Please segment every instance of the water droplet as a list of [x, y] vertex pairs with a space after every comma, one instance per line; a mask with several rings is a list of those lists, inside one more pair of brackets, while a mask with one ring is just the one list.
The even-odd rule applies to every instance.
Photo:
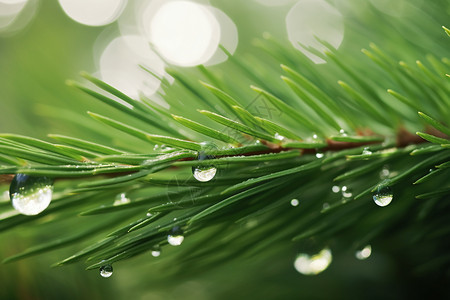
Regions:
[[159, 245], [157, 245], [153, 247], [151, 253], [152, 256], [155, 257], [159, 257], [161, 254], [161, 249]]
[[[217, 172], [217, 168], [213, 166], [198, 166], [196, 167], [192, 167], [192, 170], [194, 178], [201, 182], [207, 182], [213, 179], [215, 176]], [[208, 152], [212, 152], [218, 148], [212, 143], [203, 143], [202, 145], [202, 149], [199, 153], [198, 156], [198, 160], [201, 161], [205, 160], [214, 159], [215, 157], [214, 155], [208, 154]]]
[[320, 152], [317, 152], [315, 156], [317, 157], [315, 158], [319, 158], [319, 159], [324, 157], [324, 153]]
[[333, 193], [337, 193], [340, 192], [340, 187], [335, 185], [335, 186], [332, 187], [332, 191]]
[[372, 250], [371, 245], [366, 245], [362, 250], [356, 251], [355, 255], [357, 259], [362, 260], [364, 260], [368, 258], [371, 254]]
[[315, 140], [319, 139], [318, 138], [317, 134], [313, 134], [313, 139]]
[[147, 212], [146, 216], [149, 217], [153, 216], [152, 215], [152, 213], [148, 212]]
[[53, 189], [53, 180], [47, 177], [40, 177], [23, 174], [17, 174], [14, 178], [11, 183], [9, 192], [13, 207], [22, 214], [27, 215], [37, 215], [46, 209], [49, 205], [52, 199]]
[[330, 208], [330, 204], [326, 202], [325, 202], [322, 207], [323, 210], [326, 210]]
[[385, 165], [381, 171], [380, 171], [379, 175], [380, 179], [387, 179], [390, 175], [390, 171], [388, 167], [386, 166]]
[[330, 249], [326, 248], [316, 254], [311, 256], [303, 253], [299, 254], [295, 260], [294, 265], [295, 269], [300, 273], [306, 275], [316, 275], [324, 271], [330, 264], [332, 260], [332, 254]]
[[281, 141], [285, 139], [286, 138], [278, 133], [275, 133], [274, 138]]
[[193, 172], [194, 178], [201, 182], [207, 182], [213, 179], [215, 176], [217, 172], [217, 170], [215, 167], [211, 166], [209, 167], [197, 167], [193, 168]]
[[352, 196], [352, 194], [350, 190], [347, 186], [343, 186], [341, 189], [342, 193], [342, 196], [345, 198], [351, 198]]
[[371, 155], [372, 153], [373, 152], [369, 150], [369, 147], [365, 147], [363, 150], [362, 154], [365, 155]]
[[299, 200], [297, 199], [292, 199], [290, 203], [291, 205], [295, 207], [299, 205]]
[[168, 235], [167, 239], [169, 244], [173, 246], [177, 246], [181, 245], [184, 239], [183, 232], [179, 226], [176, 226], [172, 228]]
[[100, 275], [105, 278], [107, 278], [111, 276], [112, 276], [113, 272], [113, 267], [110, 265], [109, 264], [102, 266], [100, 269]]
[[375, 203], [379, 206], [383, 207], [389, 205], [393, 199], [393, 195], [392, 190], [389, 186], [379, 186], [376, 191], [373, 195], [373, 199]]
[[117, 195], [113, 204], [115, 206], [126, 204], [130, 202], [130, 200], [126, 195], [125, 193], [121, 193]]
[[339, 133], [340, 135], [345, 137], [346, 135], [347, 137], [347, 134], [344, 129], [340, 129]]

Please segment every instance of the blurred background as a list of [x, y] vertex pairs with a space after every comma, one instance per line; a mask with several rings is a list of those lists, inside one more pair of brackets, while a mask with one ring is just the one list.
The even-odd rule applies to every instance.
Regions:
[[[27, 135], [45, 139], [48, 133], [66, 134], [84, 138], [102, 138], [90, 130], [91, 120], [86, 116], [85, 111], [107, 111], [107, 115], [114, 116], [115, 112], [65, 84], [67, 79], [82, 81], [79, 71], [85, 71], [98, 77], [134, 98], [147, 97], [165, 106], [163, 98], [159, 94], [160, 76], [172, 80], [165, 72], [166, 65], [176, 66], [190, 72], [192, 68], [201, 64], [227, 73], [227, 52], [235, 56], [252, 54], [258, 39], [272, 37], [281, 43], [302, 52], [321, 68], [327, 68], [323, 60], [300, 45], [323, 50], [315, 36], [328, 42], [348, 57], [354, 56], [356, 61], [362, 57], [360, 49], [374, 42], [397, 57], [413, 62], [431, 52], [440, 57], [449, 53], [440, 26], [449, 26], [450, 1], [398, 0], [327, 0], [213, 0], [209, 1], [125, 0], [0, 0], [0, 131]], [[153, 258], [143, 257], [119, 264], [120, 268], [110, 279], [101, 278], [97, 272], [87, 272], [79, 265], [50, 269], [52, 263], [72, 253], [71, 249], [59, 251], [54, 257], [48, 254], [15, 263], [0, 266], [1, 299], [278, 299], [349, 299], [374, 298], [395, 299], [409, 296], [410, 276], [380, 252], [375, 252], [366, 260], [355, 259], [355, 253], [340, 253], [326, 271], [316, 276], [303, 276], [294, 267], [295, 246], [267, 248], [267, 253], [253, 260], [233, 262], [190, 276], [168, 277], [174, 270], [161, 269]], [[28, 233], [25, 227], [18, 227], [14, 231], [1, 234], [0, 258], [4, 258], [33, 245], [35, 237]], [[153, 77], [139, 68], [140, 63], [154, 73]], [[404, 52], [405, 46], [415, 45], [414, 50]]]

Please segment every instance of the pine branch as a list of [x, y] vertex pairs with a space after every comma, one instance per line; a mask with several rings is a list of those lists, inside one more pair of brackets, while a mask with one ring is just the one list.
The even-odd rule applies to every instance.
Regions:
[[[448, 204], [433, 203], [420, 218], [429, 227], [416, 229], [411, 214], [425, 210], [425, 204], [412, 199], [443, 199], [450, 195], [446, 176], [450, 165], [450, 130], [442, 121], [449, 120], [449, 80], [431, 68], [448, 70], [448, 65], [433, 60], [432, 67], [420, 62], [413, 66], [400, 62], [373, 44], [364, 53], [383, 73], [361, 75], [348, 59], [330, 46], [323, 58], [335, 67], [338, 85], [325, 88], [316, 80], [321, 71], [310, 63], [304, 72], [298, 67], [305, 59], [271, 38], [257, 42], [260, 48], [284, 60], [280, 73], [284, 85], [276, 85], [263, 78], [263, 71], [272, 69], [271, 61], [262, 61], [252, 69], [242, 58], [228, 54], [239, 81], [248, 79], [252, 83], [245, 92], [216, 77], [213, 70], [200, 67], [195, 75], [203, 81], [193, 81], [189, 75], [175, 68], [167, 70], [177, 83], [161, 87], [172, 110], [166, 110], [151, 102], [132, 99], [104, 82], [85, 73], [81, 75], [104, 91], [99, 93], [73, 81], [69, 84], [123, 113], [133, 123], [89, 112], [91, 117], [109, 127], [107, 136], [112, 142], [116, 129], [148, 144], [148, 148], [128, 151], [112, 143], [106, 145], [74, 137], [51, 135], [59, 144], [12, 134], [0, 134], [0, 171], [3, 181], [10, 181], [14, 173], [55, 178], [53, 201], [47, 210], [35, 216], [23, 216], [2, 205], [0, 232], [19, 226], [44, 220], [51, 215], [49, 223], [57, 227], [59, 221], [69, 228], [80, 223], [85, 224], [75, 232], [36, 245], [4, 260], [10, 262], [61, 247], [82, 243], [84, 248], [55, 264], [59, 266], [84, 260], [89, 270], [144, 254], [154, 247], [168, 247], [168, 236], [176, 227], [186, 239], [207, 240], [213, 233], [216, 239], [207, 243], [194, 242], [194, 247], [183, 252], [182, 266], [194, 266], [207, 256], [213, 262], [239, 255], [248, 255], [274, 244], [314, 240], [321, 246], [338, 243], [337, 248], [346, 248], [345, 241], [350, 241], [359, 247], [380, 241], [387, 232], [396, 237], [414, 227], [417, 237], [411, 244], [429, 241], [426, 234], [446, 222]], [[394, 189], [389, 208], [378, 208], [371, 202], [385, 189]], [[280, 115], [268, 116], [251, 106], [253, 99], [263, 102], [268, 112], [275, 111]], [[393, 85], [378, 89], [378, 76], [390, 77]], [[260, 222], [256, 229], [244, 227], [234, 231], [241, 224], [254, 219]], [[438, 248], [447, 246], [437, 234], [432, 241]], [[292, 210], [291, 200], [298, 196], [301, 210]], [[231, 244], [230, 253], [217, 253], [225, 243]], [[406, 218], [408, 222], [402, 232], [395, 226]], [[337, 182], [343, 183], [338, 194], [330, 189]], [[443, 252], [438, 253], [447, 267], [450, 263]], [[380, 178], [379, 173], [388, 163], [389, 171]], [[117, 202], [111, 199], [123, 193], [127, 196]], [[179, 131], [178, 123], [186, 127], [190, 132]], [[404, 127], [416, 128], [418, 137]], [[180, 105], [181, 96], [190, 105]], [[89, 217], [101, 215], [101, 219]]]

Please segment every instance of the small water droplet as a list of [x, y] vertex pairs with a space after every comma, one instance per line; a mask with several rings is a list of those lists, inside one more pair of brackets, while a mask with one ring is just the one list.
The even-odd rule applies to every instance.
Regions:
[[317, 152], [315, 156], [317, 157], [315, 158], [319, 158], [319, 159], [324, 157], [324, 153], [320, 152]]
[[313, 134], [313, 139], [316, 139], [314, 140], [318, 139], [318, 138], [317, 134]]
[[113, 272], [113, 267], [110, 265], [109, 264], [102, 266], [100, 269], [100, 275], [105, 278], [107, 278], [111, 276], [112, 276]]
[[156, 247], [155, 245], [152, 249], [151, 254], [153, 257], [159, 257], [161, 254], [161, 249], [159, 245], [158, 245]]
[[362, 249], [358, 251], [356, 251], [355, 256], [356, 258], [360, 260], [364, 260], [368, 258], [371, 254], [372, 250], [371, 245], [367, 245]]
[[330, 208], [330, 204], [326, 202], [324, 203], [323, 204], [322, 209], [325, 210], [329, 209]]
[[113, 204], [115, 206], [121, 205], [125, 204], [130, 203], [130, 199], [127, 197], [125, 193], [121, 193], [117, 195]]
[[168, 235], [167, 239], [169, 244], [173, 246], [177, 246], [181, 245], [184, 239], [183, 232], [179, 226], [176, 226], [172, 228]]
[[311, 256], [307, 254], [303, 253], [298, 254], [295, 260], [294, 265], [295, 269], [300, 273], [306, 275], [316, 275], [324, 271], [329, 266], [332, 261], [332, 254], [330, 249], [326, 248], [316, 254]]
[[372, 153], [373, 152], [369, 150], [369, 147], [365, 147], [363, 150], [362, 154], [365, 155], [371, 155]]
[[390, 171], [388, 167], [386, 166], [385, 165], [381, 171], [380, 171], [379, 175], [380, 179], [387, 179], [390, 175]]
[[153, 216], [152, 215], [152, 213], [148, 212], [147, 212], [146, 216], [149, 217]]
[[392, 190], [389, 186], [379, 186], [376, 191], [373, 195], [373, 199], [375, 203], [379, 206], [383, 207], [389, 205], [393, 199], [393, 195]]
[[345, 130], [344, 129], [340, 129], [339, 133], [340, 135], [345, 137], [346, 135], [347, 137], [347, 134]]
[[24, 174], [17, 174], [13, 179], [11, 183], [9, 192], [13, 207], [22, 214], [27, 215], [37, 215], [46, 209], [49, 205], [52, 199], [53, 189], [53, 180], [47, 177], [32, 176]]
[[[213, 179], [215, 176], [217, 172], [217, 168], [213, 166], [199, 166], [195, 167], [192, 167], [192, 169], [193, 175], [195, 179], [201, 182], [207, 182]], [[199, 161], [214, 159], [215, 157], [214, 155], [208, 154], [218, 149], [217, 148], [213, 143], [202, 143], [202, 149], [203, 150], [199, 151], [198, 158]]]
[[290, 202], [291, 205], [295, 207], [299, 205], [299, 200], [297, 199], [292, 199]]
[[286, 138], [278, 133], [275, 133], [274, 138], [280, 141], [284, 140]]
[[335, 186], [332, 187], [332, 192], [335, 193], [339, 193], [340, 191], [340, 187], [335, 185]]
[[352, 193], [348, 187], [347, 186], [343, 186], [341, 189], [342, 192], [342, 196], [345, 198], [350, 198], [352, 197]]

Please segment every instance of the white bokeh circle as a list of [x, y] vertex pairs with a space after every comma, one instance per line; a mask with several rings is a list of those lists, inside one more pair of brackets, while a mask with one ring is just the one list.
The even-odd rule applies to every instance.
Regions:
[[120, 15], [128, 2], [125, 0], [58, 0], [62, 8], [67, 15], [74, 20], [79, 23], [90, 26], [103, 26], [114, 22]]
[[140, 95], [150, 96], [156, 92], [160, 85], [160, 81], [147, 72], [142, 69], [140, 65], [144, 66], [160, 77], [164, 74], [164, 62], [152, 51], [148, 42], [145, 38], [135, 35], [115, 37], [105, 48], [101, 54], [99, 66], [101, 79], [129, 96], [133, 98], [138, 99]]
[[221, 32], [219, 23], [209, 7], [204, 5], [188, 1], [169, 1], [152, 1], [143, 14], [143, 26], [148, 37], [158, 53], [166, 60], [170, 63], [181, 66], [195, 66], [206, 62], [213, 56], [219, 44]]
[[[221, 34], [219, 43], [228, 53], [232, 54], [236, 51], [238, 44], [239, 37], [238, 36], [238, 30], [235, 24], [229, 16], [219, 9], [213, 7], [212, 11], [220, 25]], [[228, 56], [221, 48], [217, 48], [214, 54], [204, 65], [208, 66], [218, 64], [223, 62], [227, 60]]]
[[314, 48], [322, 52], [327, 48], [316, 39], [318, 38], [327, 42], [337, 49], [343, 41], [344, 31], [343, 18], [340, 12], [335, 8], [323, 0], [300, 0], [290, 10], [286, 18], [286, 22], [288, 37], [293, 46], [302, 52], [315, 63], [323, 63], [326, 61], [306, 50], [302, 46]]

